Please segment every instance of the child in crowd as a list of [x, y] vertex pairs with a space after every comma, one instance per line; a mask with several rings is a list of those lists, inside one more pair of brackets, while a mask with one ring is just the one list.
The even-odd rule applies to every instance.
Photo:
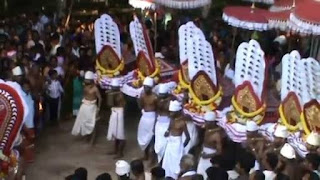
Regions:
[[49, 71], [49, 75], [50, 79], [46, 82], [46, 90], [48, 98], [49, 109], [50, 115], [50, 122], [52, 123], [56, 123], [58, 119], [59, 109], [59, 105], [60, 99], [64, 92], [64, 91], [60, 82], [58, 79], [58, 74], [56, 70], [51, 70]]

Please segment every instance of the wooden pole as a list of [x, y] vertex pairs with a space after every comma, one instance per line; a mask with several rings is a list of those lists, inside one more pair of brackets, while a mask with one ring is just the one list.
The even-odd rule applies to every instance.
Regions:
[[154, 15], [154, 32], [155, 30], [154, 35], [154, 54], [156, 52], [157, 44], [157, 13], [155, 10]]

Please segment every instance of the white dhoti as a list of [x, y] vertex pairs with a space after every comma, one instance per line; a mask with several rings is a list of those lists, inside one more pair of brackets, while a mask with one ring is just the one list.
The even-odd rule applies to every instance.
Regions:
[[[202, 175], [205, 178], [203, 179], [207, 179], [207, 177], [206, 170], [213, 165], [212, 164], [210, 161], [210, 158], [205, 159], [201, 157], [199, 161], [197, 169], [197, 173]], [[216, 150], [211, 148], [205, 147], [203, 147], [202, 153], [208, 154], [212, 154], [216, 153]]]
[[77, 135], [81, 134], [83, 136], [91, 134], [93, 131], [96, 123], [97, 117], [96, 119], [97, 109], [96, 100], [91, 101], [83, 99], [74, 125], [72, 131], [72, 135]]
[[154, 133], [153, 131], [154, 129], [156, 114], [155, 112], [146, 112], [142, 111], [142, 115], [138, 126], [138, 132], [137, 136], [138, 143], [142, 150], [145, 150], [151, 141], [153, 137]]
[[170, 122], [170, 118], [167, 116], [159, 116], [158, 115], [157, 120], [155, 127], [155, 143], [154, 148], [156, 155], [157, 153], [158, 162], [160, 162], [162, 160], [167, 143], [167, 139], [164, 135], [165, 133], [168, 129]]
[[[191, 149], [195, 146], [197, 145], [198, 141], [198, 132], [196, 128], [196, 126], [193, 122], [189, 121], [188, 123], [187, 121], [187, 129], [189, 133], [190, 137], [190, 141], [189, 142], [184, 148], [184, 152], [185, 154], [189, 153], [190, 149]], [[183, 142], [185, 142], [186, 138], [185, 134], [183, 132]]]
[[107, 138], [109, 141], [117, 139], [118, 140], [123, 140], [125, 139], [124, 126], [124, 108], [122, 107], [114, 107], [112, 108], [111, 109], [111, 113], [110, 117], [108, 130], [107, 134]]
[[165, 173], [166, 177], [170, 177], [174, 179], [177, 179], [180, 171], [180, 161], [184, 153], [184, 149], [182, 140], [182, 136], [169, 136], [168, 138], [168, 142], [166, 147], [163, 159], [162, 167], [165, 171]]

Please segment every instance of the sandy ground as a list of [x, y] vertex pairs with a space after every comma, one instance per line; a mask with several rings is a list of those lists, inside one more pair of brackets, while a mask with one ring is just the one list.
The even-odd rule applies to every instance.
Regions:
[[[95, 145], [92, 148], [85, 139], [73, 137], [71, 134], [71, 130], [74, 122], [74, 120], [70, 120], [62, 122], [60, 127], [49, 127], [43, 130], [39, 136], [36, 143], [36, 157], [35, 162], [29, 165], [26, 171], [26, 180], [62, 180], [67, 176], [73, 173], [74, 170], [79, 167], [85, 167], [88, 171], [88, 180], [94, 180], [96, 176], [107, 171], [115, 178], [114, 170], [116, 161], [111, 155], [107, 155], [113, 148], [113, 143], [106, 140], [107, 122], [110, 115], [106, 112], [101, 115], [101, 119], [97, 124], [97, 137]], [[122, 159], [130, 161], [136, 158], [142, 157], [142, 153], [139, 148], [137, 142], [136, 133], [139, 120], [139, 112], [134, 105], [126, 109], [126, 117], [125, 124], [127, 132], [127, 143], [125, 151], [125, 157]]]

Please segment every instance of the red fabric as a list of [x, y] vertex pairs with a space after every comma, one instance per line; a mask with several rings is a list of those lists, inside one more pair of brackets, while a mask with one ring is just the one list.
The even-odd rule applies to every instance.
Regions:
[[267, 14], [266, 15], [267, 19], [270, 20], [274, 20], [285, 21], [289, 20], [290, 12], [292, 11], [288, 10], [284, 10], [286, 11], [274, 12], [270, 12]]
[[268, 23], [268, 22], [265, 16], [268, 12], [267, 10], [256, 8], [252, 9], [251, 7], [235, 6], [229, 6], [225, 8], [224, 8], [223, 12], [228, 16], [236, 18], [242, 21], [244, 21], [256, 23]]
[[300, 19], [307, 22], [316, 24], [320, 25], [320, 1], [310, 0], [306, 0], [302, 3], [297, 4], [297, 5], [294, 11], [294, 15]]
[[[279, 7], [283, 7], [283, 8], [287, 7], [291, 7], [293, 4], [293, 0], [275, 0], [273, 7], [274, 6]], [[301, 3], [305, 1], [306, 0], [295, 0], [296, 5]]]

